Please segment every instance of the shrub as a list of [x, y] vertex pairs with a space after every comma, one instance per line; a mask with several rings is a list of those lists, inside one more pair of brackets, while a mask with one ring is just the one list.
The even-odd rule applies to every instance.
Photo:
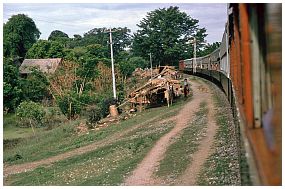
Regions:
[[31, 127], [36, 126], [41, 126], [43, 125], [43, 121], [46, 113], [42, 105], [39, 105], [41, 104], [30, 101], [23, 101], [18, 107], [16, 111], [16, 115], [20, 117], [20, 118], [28, 121]]
[[65, 95], [62, 97], [57, 99], [57, 102], [60, 109], [63, 114], [69, 119], [73, 119], [77, 117], [80, 114], [81, 110], [81, 103], [76, 99], [75, 95], [71, 95], [67, 94], [69, 95]]
[[104, 97], [106, 98], [104, 98], [102, 97], [97, 104], [97, 106], [89, 111], [88, 116], [88, 124], [94, 124], [98, 122], [101, 119], [105, 117], [109, 114], [109, 106], [116, 103], [115, 102], [113, 98]]
[[90, 125], [97, 123], [102, 117], [102, 115], [100, 107], [96, 107], [92, 109], [89, 111], [88, 119], [88, 123], [89, 125], [92, 124]]

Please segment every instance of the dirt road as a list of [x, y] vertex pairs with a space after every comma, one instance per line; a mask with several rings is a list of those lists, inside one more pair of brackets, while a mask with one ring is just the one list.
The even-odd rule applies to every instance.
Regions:
[[177, 185], [194, 185], [195, 183], [196, 176], [199, 172], [204, 162], [210, 153], [210, 147], [213, 142], [217, 127], [213, 118], [213, 108], [212, 95], [210, 90], [206, 84], [198, 82], [194, 80], [191, 82], [193, 91], [193, 100], [187, 103], [179, 113], [176, 117], [176, 126], [168, 133], [165, 136], [161, 137], [143, 160], [132, 173], [125, 181], [123, 185], [165, 185], [165, 181], [163, 181], [158, 178], [153, 176], [153, 174], [160, 161], [163, 158], [168, 146], [171, 144], [171, 139], [178, 135], [185, 128], [189, 122], [194, 119], [195, 113], [199, 107], [200, 103], [206, 100], [209, 107], [208, 124], [206, 136], [201, 142], [201, 144], [197, 152], [194, 154], [192, 163], [188, 167], [185, 172], [177, 181]]

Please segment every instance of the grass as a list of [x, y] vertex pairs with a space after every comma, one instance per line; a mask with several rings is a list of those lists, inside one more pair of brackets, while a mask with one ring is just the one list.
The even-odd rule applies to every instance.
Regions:
[[136, 137], [132, 136], [126, 137], [122, 140], [117, 141], [112, 144], [103, 147], [94, 151], [57, 162], [50, 166], [46, 167], [40, 167], [32, 171], [9, 176], [6, 180], [7, 185], [120, 185], [124, 180], [142, 159], [160, 137], [171, 130], [174, 125], [173, 121], [166, 124], [154, 125], [151, 127], [147, 126], [144, 130], [138, 129]]
[[155, 174], [158, 176], [168, 180], [171, 182], [183, 173], [191, 161], [191, 156], [198, 148], [201, 139], [202, 141], [203, 135], [206, 131], [205, 130], [207, 126], [207, 114], [208, 110], [207, 107], [206, 102], [201, 102], [199, 111], [195, 113], [195, 117], [194, 121], [190, 124], [184, 129], [183, 129], [182, 133], [178, 138], [174, 139], [174, 141], [168, 148], [165, 155], [164, 159], [161, 160], [159, 167]]
[[[74, 129], [82, 120], [68, 122], [61, 126], [48, 131], [44, 131], [35, 137], [31, 137], [24, 139], [19, 143], [13, 147], [8, 148], [4, 148], [4, 162], [8, 164], [18, 164], [47, 158], [88, 144], [106, 139], [113, 136], [113, 134], [120, 133], [127, 129], [135, 128], [118, 140], [115, 140], [107, 145], [87, 153], [56, 162], [51, 165], [39, 167], [32, 171], [11, 175], [5, 178], [5, 185], [118, 185], [122, 183], [124, 179], [137, 165], [160, 137], [169, 131], [173, 128], [174, 122], [163, 123], [162, 121], [177, 114], [180, 109], [185, 103], [185, 99], [181, 99], [168, 108], [167, 106], [149, 109], [147, 109], [141, 113], [137, 113], [137, 115], [131, 119], [122, 121], [118, 124], [114, 124], [96, 131], [91, 131], [87, 134], [79, 135], [75, 134]], [[190, 96], [186, 101], [192, 100]], [[158, 117], [153, 119], [154, 115]], [[140, 124], [140, 127], [134, 127]]]
[[201, 172], [199, 173], [196, 185], [216, 185], [220, 186], [229, 185], [240, 185], [239, 156], [239, 151], [237, 143], [237, 136], [234, 125], [231, 120], [231, 110], [226, 98], [219, 89], [213, 87], [213, 84], [209, 84], [209, 82], [207, 82], [214, 92], [214, 100], [215, 106], [217, 110], [215, 114], [216, 122], [219, 127], [215, 136], [215, 140], [212, 148], [215, 149], [214, 153], [210, 155], [205, 163]]
[[74, 132], [74, 128], [83, 120], [78, 120], [66, 123], [61, 126], [48, 131], [40, 132], [36, 137], [32, 137], [26, 138], [22, 140], [14, 147], [4, 148], [4, 155], [3, 157], [4, 163], [15, 164], [34, 161], [50, 157], [77, 148], [99, 141], [111, 136], [116, 133], [121, 132], [127, 129], [144, 122], [150, 119], [155, 115], [160, 115], [157, 119], [152, 121], [153, 124], [158, 121], [168, 117], [176, 114], [180, 109], [183, 103], [182, 101], [179, 101], [169, 108], [166, 106], [152, 109], [148, 109], [144, 111], [131, 119], [123, 121], [119, 124], [114, 124], [107, 127], [103, 128], [98, 131], [90, 131], [89, 134], [78, 135]]
[[[11, 140], [16, 139], [29, 137], [33, 135], [33, 132], [31, 128], [21, 128], [17, 126], [17, 122], [16, 115], [14, 114], [8, 114], [3, 116], [3, 137], [4, 140]], [[42, 131], [44, 129], [42, 128], [35, 128], [35, 132], [38, 133]]]

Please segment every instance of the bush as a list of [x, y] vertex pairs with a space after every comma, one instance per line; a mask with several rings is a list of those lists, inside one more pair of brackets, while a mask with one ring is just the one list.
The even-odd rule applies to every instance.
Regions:
[[90, 125], [97, 123], [102, 117], [102, 115], [100, 107], [95, 107], [95, 108], [89, 111], [88, 120], [88, 124], [92, 124]]
[[73, 119], [77, 117], [80, 114], [81, 110], [81, 102], [76, 99], [75, 95], [65, 95], [62, 97], [57, 99], [57, 102], [60, 109], [63, 114], [69, 119]]
[[48, 86], [49, 86], [49, 82], [45, 74], [38, 69], [36, 68], [34, 69], [32, 69], [32, 71], [28, 76], [26, 79], [22, 79], [21, 82], [21, 88], [23, 95], [24, 99], [27, 101], [41, 102], [43, 99], [49, 97]]
[[104, 97], [106, 98], [101, 98], [97, 104], [97, 106], [89, 111], [88, 116], [88, 124], [95, 124], [101, 119], [105, 117], [109, 114], [109, 106], [116, 103], [115, 102], [113, 98]]
[[43, 125], [43, 121], [46, 113], [42, 105], [39, 105], [41, 104], [30, 101], [23, 101], [18, 107], [16, 111], [16, 115], [20, 117], [23, 121], [28, 121], [31, 127], [36, 126], [41, 126]]
[[60, 109], [58, 108], [60, 107], [46, 107], [46, 114], [44, 123], [45, 123], [46, 130], [49, 130], [59, 126], [67, 120], [65, 116], [62, 114]]

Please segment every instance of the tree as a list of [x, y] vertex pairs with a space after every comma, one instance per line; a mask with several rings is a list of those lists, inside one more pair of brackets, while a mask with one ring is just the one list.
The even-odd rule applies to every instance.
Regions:
[[52, 31], [48, 38], [49, 41], [54, 41], [59, 43], [65, 47], [68, 47], [68, 42], [71, 41], [72, 41], [68, 36], [67, 34], [63, 32], [58, 30], [53, 30], [55, 31]]
[[4, 109], [7, 111], [14, 111], [16, 108], [20, 103], [22, 99], [22, 92], [20, 84], [19, 69], [16, 65], [14, 65], [12, 60], [7, 58], [4, 58], [3, 65], [4, 63], [3, 72], [4, 70], [3, 81], [3, 101]]
[[29, 48], [37, 41], [40, 36], [40, 32], [36, 26], [33, 20], [27, 16], [23, 14], [19, 14], [17, 15], [13, 15], [4, 26], [3, 30], [4, 36], [3, 40], [4, 48], [4, 56], [7, 57], [19, 57], [24, 58]]
[[48, 90], [49, 84], [48, 80], [44, 74], [45, 73], [43, 73], [37, 69], [34, 69], [28, 76], [26, 79], [22, 79], [21, 83], [21, 87], [23, 94], [23, 98], [26, 100], [34, 101], [35, 102], [39, 102], [46, 97], [48, 97], [49, 93]]
[[45, 116], [46, 113], [43, 107], [43, 106], [38, 103], [33, 102], [29, 101], [25, 101], [21, 103], [17, 109], [17, 116], [19, 116], [23, 122], [26, 119], [29, 123], [29, 124], [33, 131], [34, 136], [35, 134], [34, 127], [37, 126], [41, 125], [43, 124], [43, 120]]
[[[86, 46], [94, 44], [99, 44], [104, 47], [108, 47], [108, 52], [110, 52], [109, 40], [109, 36], [108, 29], [106, 28], [95, 28], [85, 33], [82, 39], [78, 36], [74, 36], [76, 40], [71, 41], [68, 45], [71, 47], [82, 46]], [[114, 56], [118, 55], [118, 54], [131, 44], [131, 36], [130, 34], [131, 30], [125, 27], [123, 28], [120, 27], [116, 28], [112, 28], [113, 34], [112, 32], [113, 48]]]
[[138, 24], [139, 30], [134, 34], [134, 38], [132, 48], [134, 55], [143, 57], [146, 59], [148, 58], [148, 54], [151, 52], [153, 56], [153, 61], [154, 65], [169, 65], [178, 64], [178, 59], [183, 59], [190, 56], [188, 55], [193, 52], [193, 47], [186, 43], [192, 38], [190, 37], [195, 36], [198, 42], [197, 49], [201, 47], [201, 42], [204, 42], [204, 38], [207, 36], [205, 28], [199, 28], [198, 20], [192, 18], [185, 13], [180, 11], [178, 7], [172, 7], [172, 6], [168, 8], [157, 9], [148, 13], [146, 17]]
[[133, 65], [136, 67], [134, 68], [141, 68], [143, 69], [147, 67], [151, 67], [150, 66], [149, 62], [148, 62], [144, 59], [141, 57], [133, 57], [129, 59], [128, 62]]
[[64, 48], [62, 44], [56, 41], [39, 40], [39, 41], [32, 46], [28, 51], [26, 55], [26, 58], [31, 58], [35, 59], [44, 58], [62, 58], [64, 55]]
[[58, 30], [53, 30], [55, 31], [52, 31], [48, 38], [48, 40], [52, 40], [55, 41], [59, 39], [60, 38], [69, 38], [67, 34], [63, 32]]

